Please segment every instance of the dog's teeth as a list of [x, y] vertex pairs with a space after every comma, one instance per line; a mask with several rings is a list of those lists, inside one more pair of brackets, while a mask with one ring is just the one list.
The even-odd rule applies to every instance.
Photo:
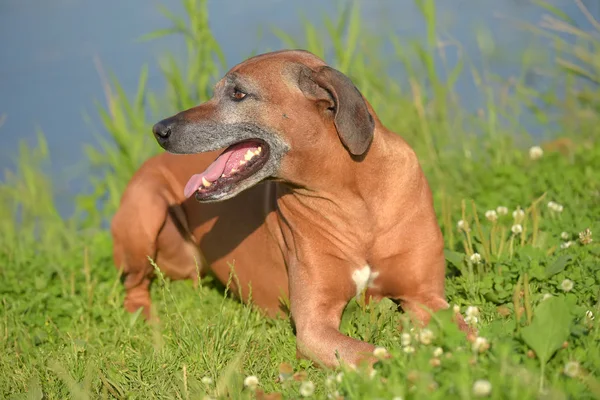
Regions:
[[253, 154], [256, 156], [257, 156], [261, 153], [260, 152], [259, 150], [255, 150]]
[[239, 164], [240, 166], [245, 164], [247, 161], [243, 160], [240, 160]]
[[256, 154], [258, 155], [259, 154], [262, 152], [262, 148], [260, 147], [259, 146], [255, 153]]
[[230, 173], [230, 175], [236, 173], [238, 170], [235, 168], [233, 168]]
[[246, 161], [248, 161], [252, 159], [255, 155], [251, 150], [248, 150], [244, 157]]
[[204, 187], [208, 187], [207, 188], [211, 186], [211, 182], [209, 181], [204, 177], [202, 177], [202, 183]]

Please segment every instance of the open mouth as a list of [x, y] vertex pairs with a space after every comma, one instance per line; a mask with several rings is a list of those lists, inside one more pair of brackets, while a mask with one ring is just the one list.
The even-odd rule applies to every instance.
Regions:
[[230, 191], [239, 183], [256, 174], [265, 164], [269, 157], [269, 147], [264, 141], [257, 139], [250, 140], [239, 142], [230, 146], [203, 172], [192, 176], [189, 180], [184, 190], [184, 195], [187, 198], [195, 194], [196, 199], [199, 201], [210, 199], [226, 193]]

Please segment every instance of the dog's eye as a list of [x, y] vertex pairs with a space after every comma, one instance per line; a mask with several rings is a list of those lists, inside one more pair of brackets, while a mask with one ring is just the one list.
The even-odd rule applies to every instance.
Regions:
[[240, 101], [245, 98], [247, 94], [236, 88], [236, 89], [233, 90], [232, 95], [231, 95], [234, 100], [239, 101]]

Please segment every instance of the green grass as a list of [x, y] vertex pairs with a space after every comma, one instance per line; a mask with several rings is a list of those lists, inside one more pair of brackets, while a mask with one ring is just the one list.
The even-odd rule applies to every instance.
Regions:
[[[77, 213], [66, 220], [59, 215], [52, 196], [53, 182], [43, 172], [50, 157], [42, 134], [36, 147], [21, 146], [16, 170], [6, 174], [0, 189], [0, 398], [169, 398], [192, 399], [208, 397], [252, 398], [256, 393], [242, 385], [245, 376], [258, 376], [259, 390], [299, 399], [301, 380], [315, 383], [314, 397], [436, 399], [476, 397], [472, 388], [477, 380], [489, 381], [494, 399], [600, 399], [600, 239], [593, 237], [600, 232], [600, 148], [599, 31], [585, 32], [569, 24], [569, 18], [546, 5], [549, 15], [542, 27], [525, 27], [551, 42], [557, 53], [551, 65], [543, 65], [552, 75], [552, 88], [541, 93], [526, 85], [525, 75], [541, 65], [533, 50], [524, 54], [522, 74], [507, 82], [476, 68], [466, 55], [441, 71], [432, 60], [449, 50], [436, 47], [437, 30], [434, 0], [418, 2], [428, 28], [426, 42], [390, 37], [395, 53], [383, 55], [378, 41], [363, 34], [357, 6], [342, 9], [337, 20], [324, 19], [322, 24], [306, 23], [306, 36], [297, 39], [277, 30], [283, 47], [303, 47], [320, 55], [330, 54], [328, 61], [351, 77], [373, 105], [386, 125], [406, 138], [416, 150], [433, 188], [436, 208], [445, 237], [448, 266], [447, 294], [464, 314], [469, 306], [478, 306], [477, 327], [486, 344], [476, 352], [449, 321], [450, 311], [436, 314], [429, 328], [433, 335], [432, 343], [422, 344], [415, 330], [408, 347], [397, 326], [410, 333], [409, 322], [386, 301], [368, 307], [353, 301], [345, 311], [342, 331], [387, 348], [394, 357], [381, 362], [374, 377], [364, 372], [322, 370], [295, 358], [295, 339], [288, 319], [272, 320], [236, 300], [218, 284], [207, 279], [196, 289], [188, 282], [156, 281], [151, 292], [161, 323], [152, 326], [122, 310], [123, 290], [112, 260], [111, 239], [103, 225], [115, 211], [126, 182], [138, 166], [159, 148], [148, 133], [153, 122], [161, 117], [209, 98], [210, 86], [226, 69], [221, 50], [210, 32], [205, 0], [183, 0], [188, 19], [178, 19], [165, 10], [174, 28], [150, 34], [146, 40], [166, 34], [180, 35], [187, 44], [187, 58], [181, 62], [168, 55], [160, 61], [168, 84], [164, 93], [156, 94], [146, 90], [146, 68], [141, 69], [139, 90], [129, 99], [114, 77], [105, 82], [106, 106], [98, 106], [109, 137], [85, 149], [95, 171], [92, 192], [77, 196]], [[462, 73], [472, 77], [485, 101], [477, 112], [469, 113], [457, 102], [453, 87]], [[539, 160], [529, 158], [529, 146], [558, 137], [572, 141], [565, 155], [548, 147]], [[544, 138], [532, 138], [520, 122], [528, 110], [544, 127]], [[391, 82], [385, 75], [386, 68], [400, 68], [408, 73], [407, 85]], [[294, 377], [278, 382], [281, 363], [292, 365]], [[507, 206], [508, 213], [491, 222], [485, 211]], [[525, 212], [518, 222], [511, 214], [519, 207]], [[563, 206], [562, 212], [552, 211], [550, 200]], [[490, 38], [480, 37], [483, 55]], [[514, 224], [520, 223], [523, 233], [512, 234]], [[592, 231], [591, 242], [586, 239], [585, 229]], [[433, 354], [438, 346], [444, 354]]]

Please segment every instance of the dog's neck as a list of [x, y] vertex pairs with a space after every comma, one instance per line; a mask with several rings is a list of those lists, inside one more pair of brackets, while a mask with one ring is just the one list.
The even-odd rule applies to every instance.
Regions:
[[[279, 189], [278, 208], [282, 221], [301, 219], [322, 227], [321, 231], [330, 231], [333, 225], [338, 232], [344, 232], [345, 237], [335, 239], [344, 243], [340, 248], [367, 245], [372, 240], [370, 231], [397, 222], [392, 219], [379, 221], [380, 209], [385, 208], [399, 213], [408, 199], [403, 197], [405, 193], [413, 193], [422, 183], [415, 179], [416, 174], [411, 170], [419, 167], [414, 153], [403, 139], [378, 124], [373, 141], [366, 155], [358, 162], [346, 153], [337, 152], [329, 156], [330, 164], [305, 171], [307, 177], [302, 186], [293, 186], [285, 185]], [[371, 221], [372, 226], [365, 226], [361, 221]], [[390, 187], [403, 188], [403, 190], [385, 190]]]
[[405, 180], [411, 176], [407, 168], [418, 168], [418, 162], [412, 150], [404, 140], [378, 123], [375, 131], [373, 140], [366, 154], [362, 156], [352, 156], [341, 146], [334, 150], [330, 148], [326, 149], [326, 153], [319, 155], [320, 162], [315, 162], [302, 167], [302, 183], [291, 187], [293, 195], [312, 199], [322, 198], [335, 203], [345, 204], [349, 201], [375, 202], [379, 203], [385, 199], [386, 193], [378, 193], [381, 187], [385, 187], [385, 182], [392, 181], [394, 185], [403, 185]]

